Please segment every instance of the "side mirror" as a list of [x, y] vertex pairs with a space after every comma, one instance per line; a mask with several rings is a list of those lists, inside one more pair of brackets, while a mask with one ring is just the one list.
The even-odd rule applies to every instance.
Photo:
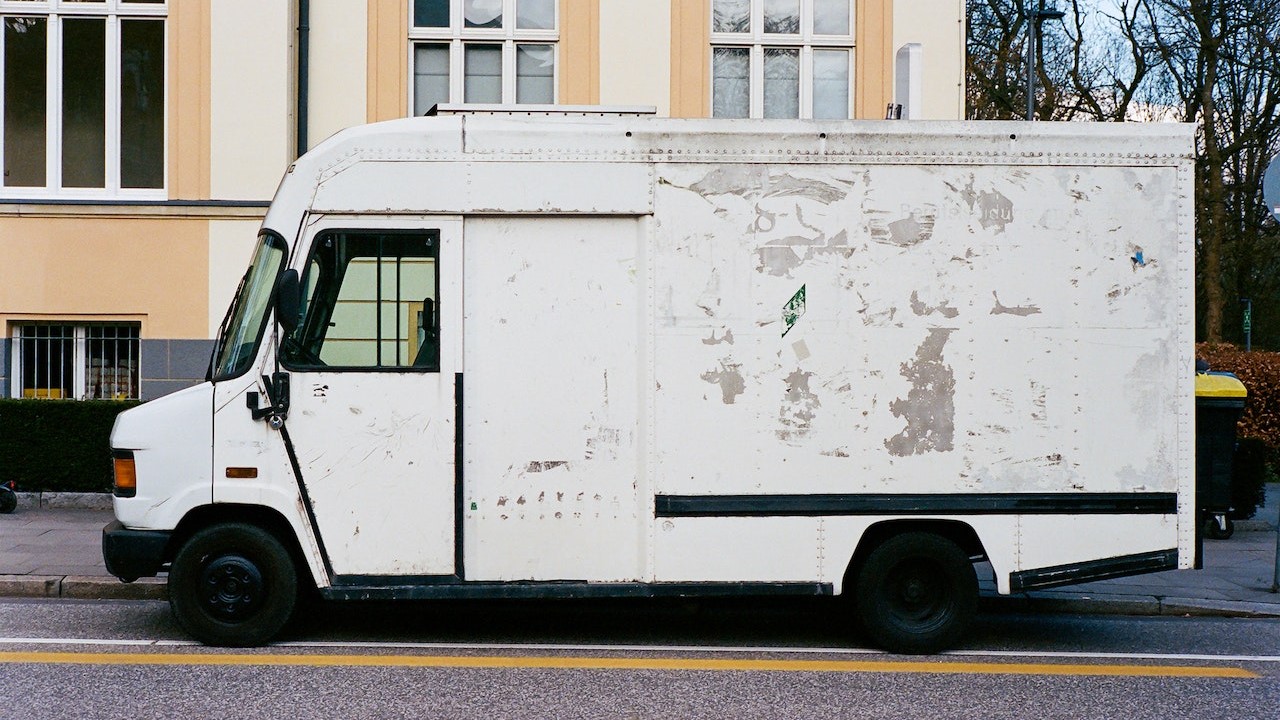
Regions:
[[286, 332], [290, 332], [298, 325], [301, 308], [301, 289], [299, 273], [293, 269], [286, 269], [279, 280], [276, 288], [275, 309], [277, 322], [284, 328]]

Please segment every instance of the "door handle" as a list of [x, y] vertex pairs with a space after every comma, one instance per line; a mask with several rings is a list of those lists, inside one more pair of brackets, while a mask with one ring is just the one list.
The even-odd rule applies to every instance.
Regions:
[[262, 379], [268, 402], [267, 407], [259, 407], [259, 393], [255, 391], [246, 392], [246, 405], [250, 409], [252, 419], [256, 421], [266, 419], [268, 425], [275, 429], [280, 429], [283, 425], [288, 413], [290, 402], [290, 377], [288, 373], [276, 372], [270, 377], [263, 375]]

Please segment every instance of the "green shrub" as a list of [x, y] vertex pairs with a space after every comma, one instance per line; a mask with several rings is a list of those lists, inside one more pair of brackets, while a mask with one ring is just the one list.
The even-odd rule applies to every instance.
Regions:
[[1231, 487], [1232, 519], [1247, 519], [1253, 517], [1265, 497], [1264, 483], [1280, 474], [1280, 353], [1261, 351], [1246, 352], [1237, 346], [1199, 344], [1197, 348], [1197, 357], [1205, 359], [1213, 370], [1230, 372], [1236, 375], [1245, 386], [1248, 393], [1244, 411], [1237, 427], [1238, 444], [1234, 458]]
[[1246, 352], [1235, 346], [1223, 344], [1219, 345], [1199, 344], [1196, 348], [1197, 357], [1206, 360], [1214, 371], [1222, 371], [1234, 373], [1245, 386], [1248, 394], [1243, 415], [1238, 425], [1237, 434], [1239, 438], [1255, 438], [1263, 442], [1268, 450], [1265, 454], [1265, 461], [1271, 474], [1280, 474], [1280, 353], [1261, 351]]
[[0, 481], [15, 480], [20, 491], [110, 492], [112, 482], [112, 466], [109, 444], [109, 435], [117, 413], [140, 404], [127, 401], [0, 400]]

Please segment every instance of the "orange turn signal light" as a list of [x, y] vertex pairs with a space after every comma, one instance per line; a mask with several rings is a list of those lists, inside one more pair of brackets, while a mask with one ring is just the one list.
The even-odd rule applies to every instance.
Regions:
[[117, 451], [113, 453], [113, 475], [114, 479], [113, 494], [117, 497], [127, 498], [136, 496], [136, 468], [133, 453]]
[[227, 467], [225, 473], [226, 477], [232, 479], [254, 479], [258, 477], [258, 469], [255, 467]]

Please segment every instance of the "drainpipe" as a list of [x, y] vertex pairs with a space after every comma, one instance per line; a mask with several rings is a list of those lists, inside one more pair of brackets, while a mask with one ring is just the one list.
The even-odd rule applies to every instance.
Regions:
[[309, 0], [298, 0], [297, 59], [296, 156], [300, 157], [308, 150], [308, 139], [307, 130], [308, 126], [309, 64]]

